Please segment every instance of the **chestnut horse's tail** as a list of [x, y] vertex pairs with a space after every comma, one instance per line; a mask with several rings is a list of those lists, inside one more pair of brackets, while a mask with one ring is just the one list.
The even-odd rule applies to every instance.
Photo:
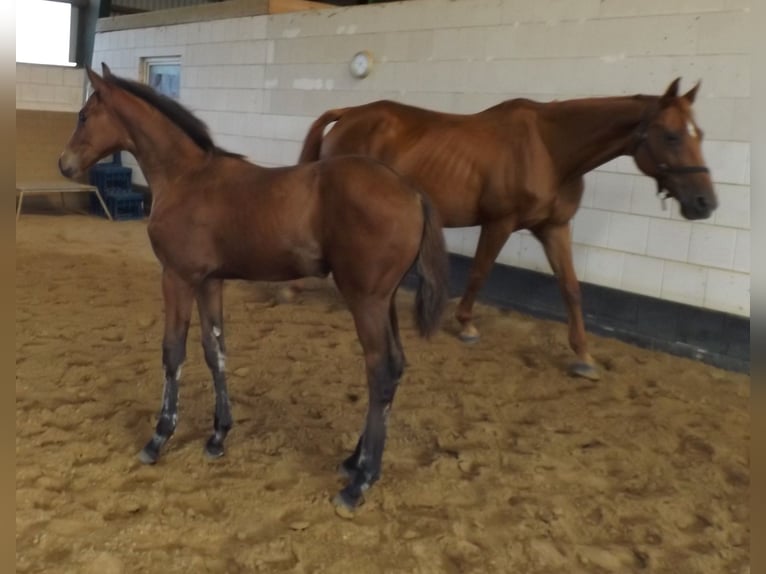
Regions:
[[415, 272], [419, 279], [415, 301], [415, 319], [418, 330], [422, 337], [429, 338], [438, 330], [448, 299], [449, 262], [440, 219], [436, 210], [426, 195], [420, 193], [424, 219], [424, 228], [420, 247], [414, 267]]
[[324, 134], [324, 130], [327, 125], [337, 120], [345, 113], [348, 108], [341, 108], [327, 111], [314, 121], [310, 127], [305, 139], [298, 163], [306, 163], [319, 160], [321, 146]]

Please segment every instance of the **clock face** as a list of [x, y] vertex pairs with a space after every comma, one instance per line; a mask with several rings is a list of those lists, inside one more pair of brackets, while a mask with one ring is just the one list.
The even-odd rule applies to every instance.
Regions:
[[365, 51], [355, 54], [350, 63], [350, 70], [353, 76], [359, 78], [364, 78], [371, 72], [372, 61], [371, 56]]

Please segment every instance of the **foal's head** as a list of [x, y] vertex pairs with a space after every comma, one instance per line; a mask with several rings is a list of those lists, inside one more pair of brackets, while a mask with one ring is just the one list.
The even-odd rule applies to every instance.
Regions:
[[60, 172], [67, 177], [77, 177], [103, 157], [129, 146], [127, 133], [108, 104], [111, 88], [108, 82], [112, 72], [103, 64], [103, 78], [88, 68], [87, 72], [93, 89], [92, 93], [79, 113], [77, 125], [58, 161]]
[[699, 87], [699, 82], [686, 94], [678, 96], [679, 79], [675, 79], [659, 99], [656, 107], [652, 106], [639, 127], [633, 155], [638, 168], [657, 181], [658, 193], [664, 192], [668, 196], [673, 197], [679, 202], [682, 215], [688, 219], [703, 219], [709, 217], [718, 205], [709, 171], [704, 162], [701, 149], [703, 133], [694, 120], [692, 105]]

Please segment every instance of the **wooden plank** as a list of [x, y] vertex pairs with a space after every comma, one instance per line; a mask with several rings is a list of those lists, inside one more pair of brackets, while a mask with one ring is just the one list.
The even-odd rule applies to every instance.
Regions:
[[130, 29], [172, 25], [185, 23], [261, 15], [268, 13], [268, 0], [227, 0], [229, 1], [160, 10], [156, 10], [135, 14], [130, 14], [100, 18], [96, 26], [96, 32], [103, 32]]
[[337, 6], [330, 4], [308, 0], [269, 0], [269, 13], [274, 14], [300, 11], [333, 8], [337, 8]]
[[22, 192], [28, 193], [61, 192], [92, 192], [97, 191], [97, 187], [90, 185], [75, 182], [57, 181], [37, 181], [33, 182], [16, 182], [16, 190]]

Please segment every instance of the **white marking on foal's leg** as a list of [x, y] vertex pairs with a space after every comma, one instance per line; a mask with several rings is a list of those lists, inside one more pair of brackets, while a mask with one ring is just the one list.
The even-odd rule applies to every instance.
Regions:
[[215, 344], [215, 348], [217, 359], [217, 368], [219, 372], [223, 373], [225, 370], [225, 355], [222, 350], [220, 344], [219, 339], [222, 333], [221, 329], [214, 325], [212, 328], [213, 339]]
[[[172, 377], [172, 382], [176, 384], [176, 394], [175, 392], [176, 406], [175, 411], [172, 412], [170, 418], [173, 426], [176, 426], [178, 418], [178, 413], [180, 402], [180, 386], [177, 384], [181, 377], [183, 363], [180, 363]], [[163, 396], [162, 413], [171, 412], [170, 397], [167, 391], [168, 380], [166, 378], [163, 382]]]

